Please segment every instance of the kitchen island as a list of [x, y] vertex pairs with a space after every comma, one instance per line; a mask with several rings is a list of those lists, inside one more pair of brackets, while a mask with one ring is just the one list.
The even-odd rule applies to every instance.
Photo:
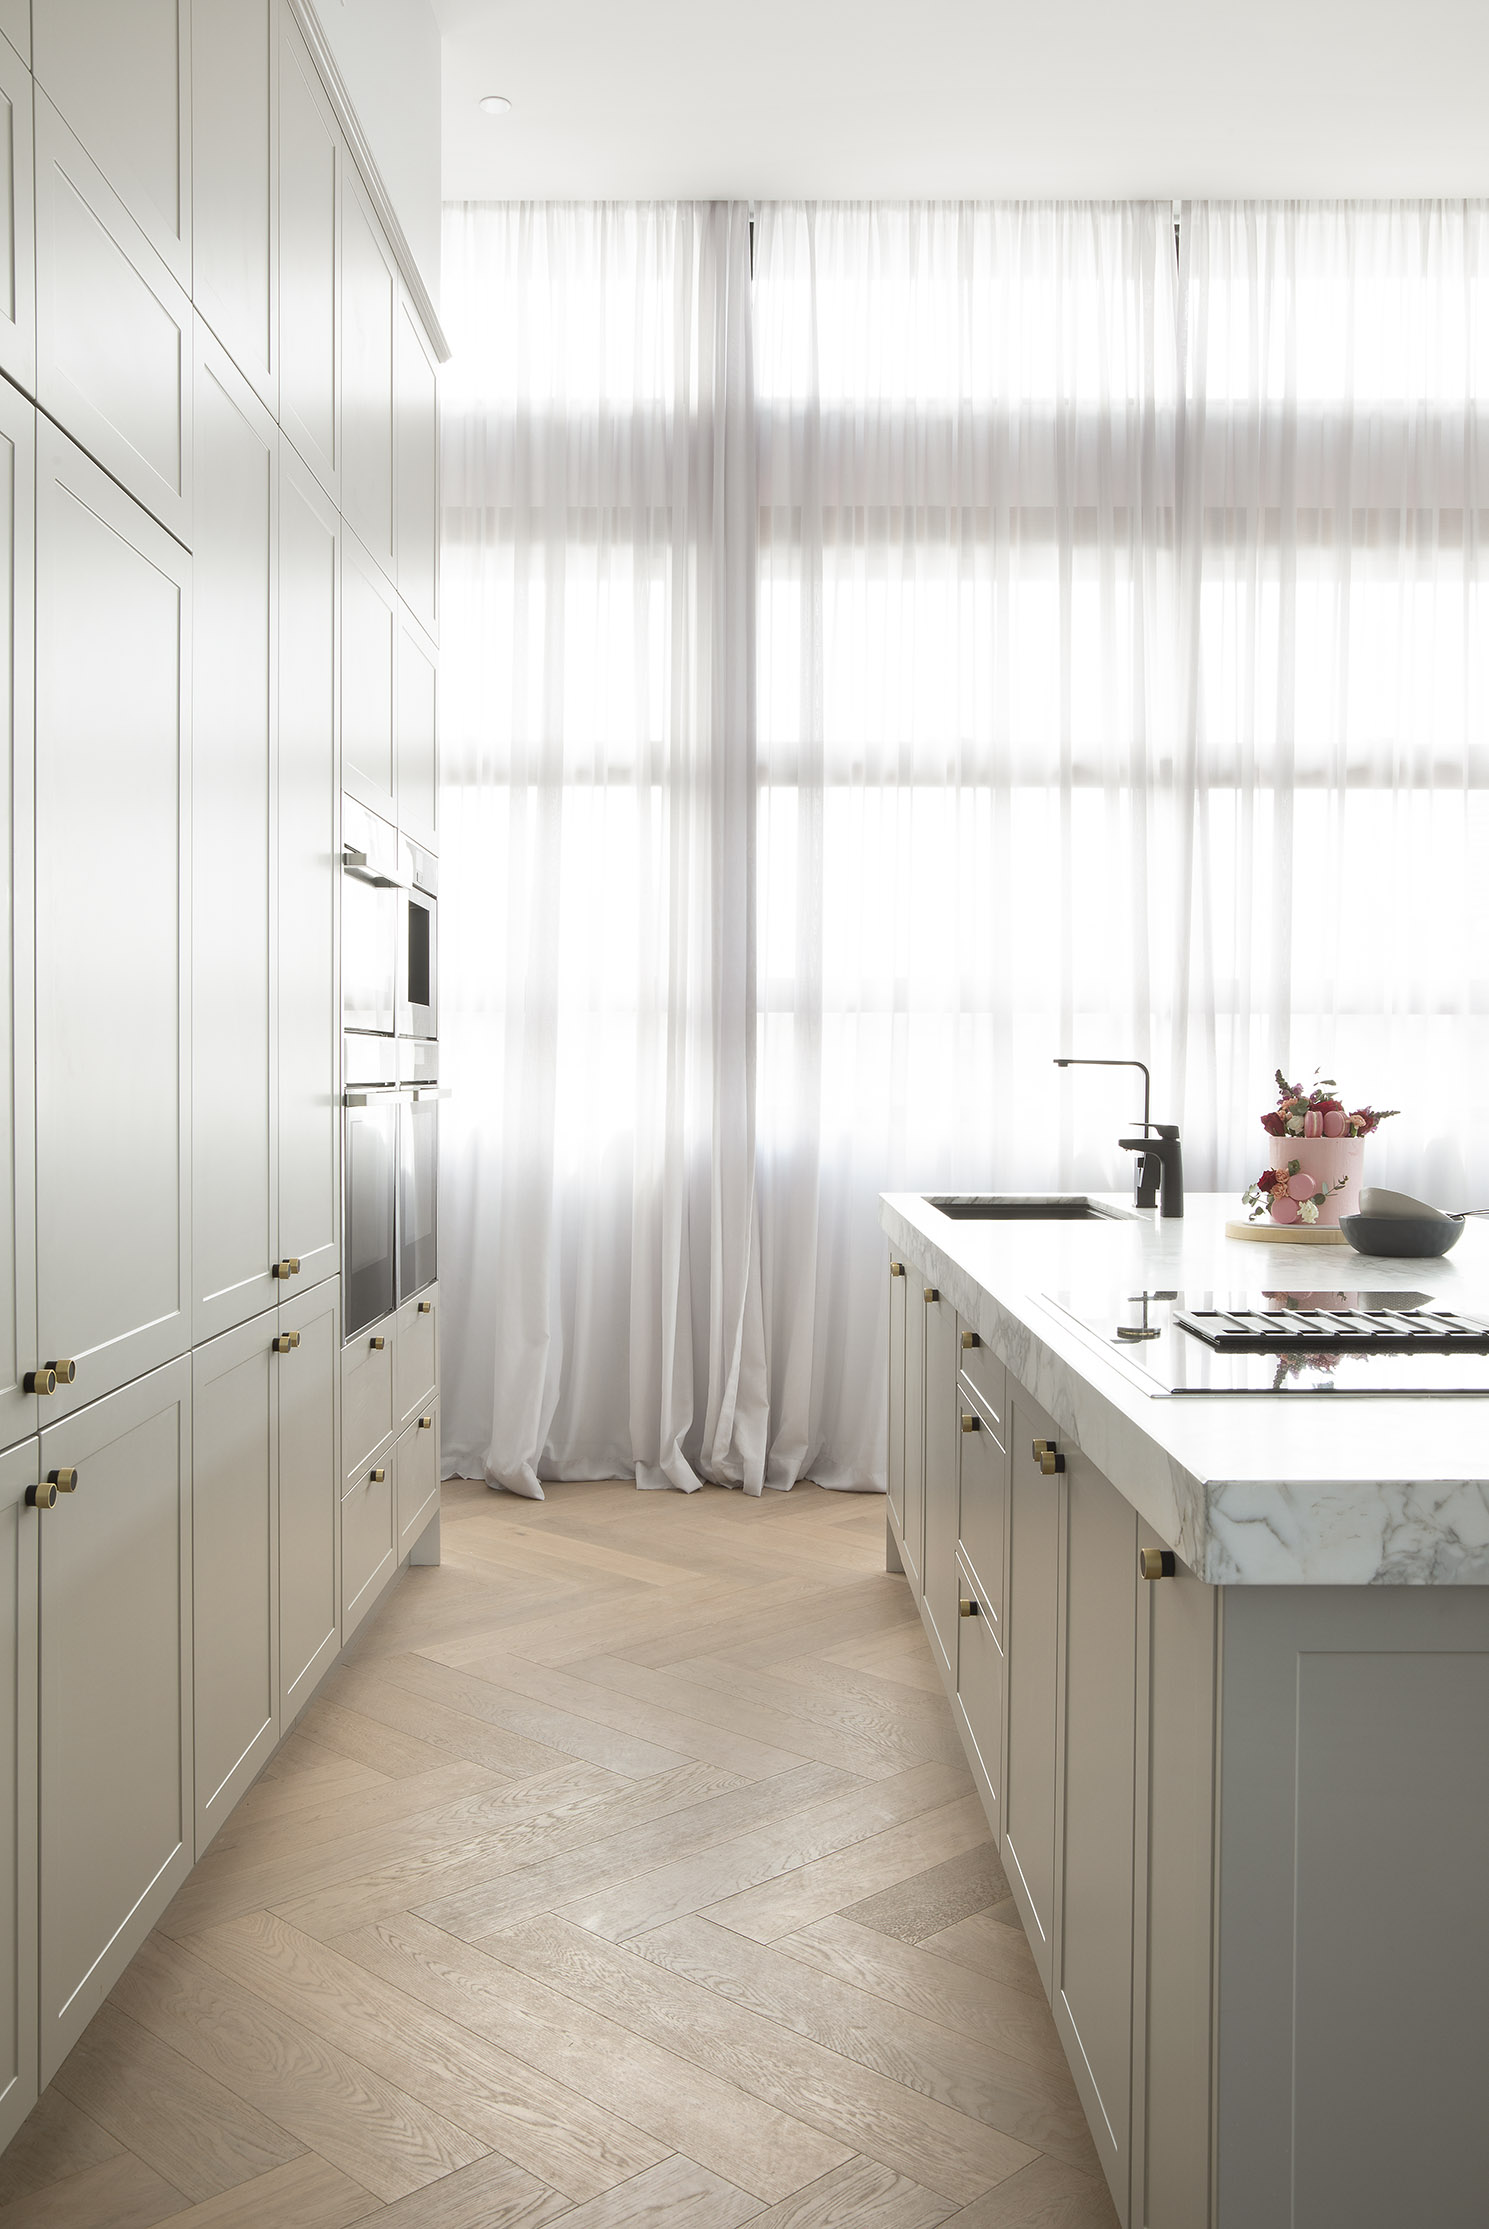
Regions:
[[1153, 1347], [1109, 1332], [1147, 1319], [1135, 1296], [1419, 1294], [1441, 1309], [1489, 1315], [1489, 1227], [1471, 1223], [1452, 1255], [1432, 1262], [1363, 1260], [1346, 1247], [1254, 1244], [1225, 1237], [1231, 1199], [1194, 1197], [1182, 1222], [1111, 1210], [1096, 1220], [977, 1221], [898, 1194], [881, 1205], [890, 1251], [889, 1560], [914, 1590], [1117, 2206], [1128, 2229], [1377, 2229], [1413, 2221], [1448, 2229], [1489, 2221], [1489, 1916], [1489, 1394], [1325, 1392], [1328, 1369], [1278, 1367], [1279, 1392], [1169, 1393]]

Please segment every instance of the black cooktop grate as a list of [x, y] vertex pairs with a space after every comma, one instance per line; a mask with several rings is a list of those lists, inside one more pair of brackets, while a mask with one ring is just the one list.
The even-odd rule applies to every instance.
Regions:
[[1423, 1351], [1489, 1353], [1489, 1321], [1445, 1310], [1422, 1310], [1295, 1308], [1258, 1310], [1175, 1307], [1172, 1320], [1218, 1352], [1261, 1353], [1314, 1347], [1334, 1353]]

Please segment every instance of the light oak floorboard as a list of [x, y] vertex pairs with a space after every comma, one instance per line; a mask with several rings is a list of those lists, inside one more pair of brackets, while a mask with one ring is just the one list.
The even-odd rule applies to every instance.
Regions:
[[1028, 1993], [1044, 2003], [1044, 1994], [1032, 1953], [1019, 1923], [1007, 1924], [987, 1913], [981, 1913], [922, 1939], [917, 1948], [928, 1954]]
[[0, 2208], [0, 2229], [153, 2229], [154, 2224], [180, 2212], [184, 2203], [181, 2193], [126, 2150], [116, 2156]]
[[501, 1686], [417, 1653], [379, 1660], [379, 1668], [388, 1685], [418, 1697], [427, 1705], [431, 1724], [458, 1712], [506, 1732], [509, 1738], [523, 1741], [550, 1763], [554, 1751], [604, 1765], [607, 1770], [642, 1780], [674, 1770], [695, 1754], [646, 1739], [633, 1727], [604, 1727], [572, 1711], [504, 1690]]
[[969, 1795], [709, 1907], [710, 1915], [739, 1932], [767, 1942], [921, 1871], [930, 1862], [987, 1841], [987, 1823], [977, 1796]]
[[954, 2211], [944, 2199], [873, 2161], [858, 2157], [756, 2217], [750, 2229], [934, 2229]]
[[376, 2216], [376, 2229], [546, 2229], [547, 2224], [571, 2216], [571, 2201], [505, 2160], [491, 2156], [387, 2208]]
[[124, 2147], [53, 2086], [43, 2094], [0, 2159], [0, 2207], [118, 2155]]
[[991, 1841], [978, 1845], [921, 1872], [872, 1897], [845, 1908], [845, 1916], [870, 1929], [913, 1944], [1007, 1900], [1011, 1892]]
[[957, 2229], [1115, 2229], [1117, 2219], [1106, 2185], [1099, 2177], [1091, 2178], [1057, 2161], [1042, 2157], [1002, 2186], [950, 2217]]
[[623, 2186], [561, 2218], [566, 2229], [735, 2229], [760, 2214], [757, 2201], [690, 2160], [677, 2156], [639, 2176]]
[[314, 2154], [308, 2153], [170, 2217], [172, 2229], [342, 2229], [373, 2214], [384, 2216], [385, 2208], [367, 2190]]

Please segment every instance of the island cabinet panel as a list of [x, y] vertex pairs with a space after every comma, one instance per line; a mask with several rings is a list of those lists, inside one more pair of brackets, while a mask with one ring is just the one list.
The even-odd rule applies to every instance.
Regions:
[[278, 435], [273, 420], [222, 349], [201, 326], [195, 411], [196, 548], [194, 552], [192, 986], [194, 1339], [206, 1339], [273, 1306], [280, 1294], [273, 1267], [279, 1257], [276, 1097], [276, 796], [275, 574]]
[[1003, 1829], [1006, 1870], [1045, 1989], [1053, 1998], [1053, 1954], [1055, 1923], [1055, 1813], [1057, 1776], [1057, 1709], [1060, 1572], [1060, 1478], [1044, 1474], [1030, 1449], [1035, 1438], [1056, 1438], [1054, 1427], [1037, 1408], [1015, 1396], [1012, 1406], [1006, 1606], [1008, 1691], [1007, 1744]]
[[1005, 1663], [996, 1620], [978, 1579], [959, 1556], [957, 1570], [960, 1599], [976, 1607], [958, 1615], [957, 1632], [956, 1709], [968, 1757], [981, 1792], [995, 1836], [1002, 1837], [1002, 1759], [1005, 1680]]
[[341, 877], [338, 866], [339, 790], [336, 760], [336, 611], [339, 523], [335, 510], [287, 442], [281, 442], [279, 508], [277, 959], [278, 1069], [278, 1245], [283, 1256], [301, 1263], [296, 1276], [303, 1287], [335, 1273], [339, 1265], [339, 1005], [336, 962]]
[[340, 1480], [337, 1450], [339, 1403], [339, 1285], [330, 1278], [281, 1305], [277, 1318], [280, 1335], [298, 1334], [300, 1345], [278, 1359], [279, 1681], [281, 1730], [288, 1727], [334, 1660], [340, 1645], [337, 1559]]
[[51, 1397], [50, 1413], [73, 1409], [187, 1349], [191, 1340], [189, 954], [185, 832], [190, 826], [189, 556], [71, 444], [43, 420], [37, 431], [36, 979], [46, 992], [38, 1001], [36, 1040], [38, 1334], [42, 1359], [73, 1358], [77, 1379]]
[[272, 1310], [196, 1350], [193, 1356], [193, 1583], [196, 1855], [200, 1856], [277, 1742], [278, 1487], [277, 1476], [278, 1371], [297, 1357], [276, 1354], [277, 1316]]
[[957, 1643], [955, 1629], [958, 1611], [955, 1563], [959, 1493], [959, 1423], [956, 1396], [958, 1337], [957, 1313], [948, 1299], [939, 1295], [925, 1303], [924, 1544], [923, 1592], [929, 1630], [942, 1674], [953, 1685]]
[[892, 1252], [890, 1259], [889, 1307], [887, 1495], [895, 1524], [902, 1534], [905, 1520], [906, 1368], [906, 1324], [908, 1281], [903, 1260]]
[[278, 33], [275, 0], [192, 0], [192, 291], [194, 304], [268, 409], [277, 411], [277, 157], [275, 127]]
[[925, 1287], [917, 1271], [909, 1267], [906, 1318], [904, 1379], [905, 1405], [904, 1484], [902, 1542], [905, 1573], [917, 1602], [921, 1599], [924, 1544], [925, 1431], [925, 1363], [926, 1319], [930, 1303], [923, 1295], [932, 1288]]
[[75, 1487], [41, 1517], [39, 1603], [40, 2079], [48, 2082], [188, 1872], [193, 1852], [191, 1630], [191, 1363], [185, 1356], [41, 1433], [40, 1472], [76, 1471]]
[[39, 1480], [39, 1445], [35, 1437], [0, 1456], [0, 1757], [0, 2148], [9, 2143], [37, 2097], [37, 1592], [40, 1514], [25, 1498]]
[[[1138, 1737], [1133, 2048], [1133, 2159], [1131, 2215], [1133, 2229], [1202, 2229], [1211, 2219], [1211, 2080], [1215, 1893], [1216, 1707], [1219, 1592], [1176, 1569], [1175, 1575], [1139, 1587], [1137, 1717]], [[1157, 1534], [1139, 1524], [1139, 1549], [1162, 1550]]]
[[1392, 1588], [1227, 1588], [1223, 1604], [1217, 2171], [1220, 2227], [1283, 2220], [1304, 2229], [1392, 2229], [1405, 2221], [1459, 2229], [1482, 2223], [1489, 2184], [1489, 2028], [1489, 1937], [1484, 1918], [1485, 1854], [1489, 1841], [1489, 1589], [1417, 1586]]
[[35, 410], [18, 392], [0, 380], [0, 611], [10, 612], [10, 626], [0, 630], [0, 855], [8, 880], [8, 903], [0, 902], [0, 1181], [0, 1446], [13, 1444], [37, 1428], [38, 1399], [25, 1389], [25, 1377], [38, 1361], [36, 1322], [34, 1060], [34, 694]]
[[[35, 392], [35, 316], [33, 104], [31, 77], [15, 51], [0, 40], [0, 371], [29, 395]], [[4, 10], [0, 10], [0, 30], [5, 28]]]
[[284, 0], [280, 0], [278, 111], [278, 189], [280, 420], [284, 431], [334, 500], [338, 498], [341, 461], [338, 316], [339, 217], [341, 153], [335, 122], [315, 68]]
[[957, 1409], [960, 1464], [958, 1547], [967, 1569], [977, 1582], [980, 1610], [1001, 1645], [1004, 1612], [1005, 1540], [1008, 1498], [1008, 1460], [1005, 1443], [1006, 1425], [964, 1372], [958, 1386]]
[[1137, 1518], [1132, 1508], [1077, 1449], [1066, 1445], [1062, 1498], [1060, 1654], [1055, 1841], [1058, 1856], [1052, 1998], [1055, 2017], [1110, 2187], [1125, 2221], [1130, 2173], [1134, 1807], [1137, 1659]]
[[191, 76], [191, 0], [32, 0], [35, 78], [92, 157], [151, 245], [183, 289], [191, 286], [190, 88]]

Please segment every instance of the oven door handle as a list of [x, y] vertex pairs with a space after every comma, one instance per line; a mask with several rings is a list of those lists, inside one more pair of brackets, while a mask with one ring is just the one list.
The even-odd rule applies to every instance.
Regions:
[[394, 1106], [407, 1101], [408, 1093], [395, 1087], [367, 1087], [344, 1091], [343, 1104], [347, 1109], [365, 1108], [372, 1106]]
[[411, 1089], [406, 1095], [413, 1103], [448, 1099], [453, 1096], [450, 1088], [420, 1086]]
[[397, 874], [389, 874], [369, 863], [367, 853], [347, 844], [342, 851], [342, 867], [346, 873], [376, 888], [391, 889], [403, 889], [408, 886]]

